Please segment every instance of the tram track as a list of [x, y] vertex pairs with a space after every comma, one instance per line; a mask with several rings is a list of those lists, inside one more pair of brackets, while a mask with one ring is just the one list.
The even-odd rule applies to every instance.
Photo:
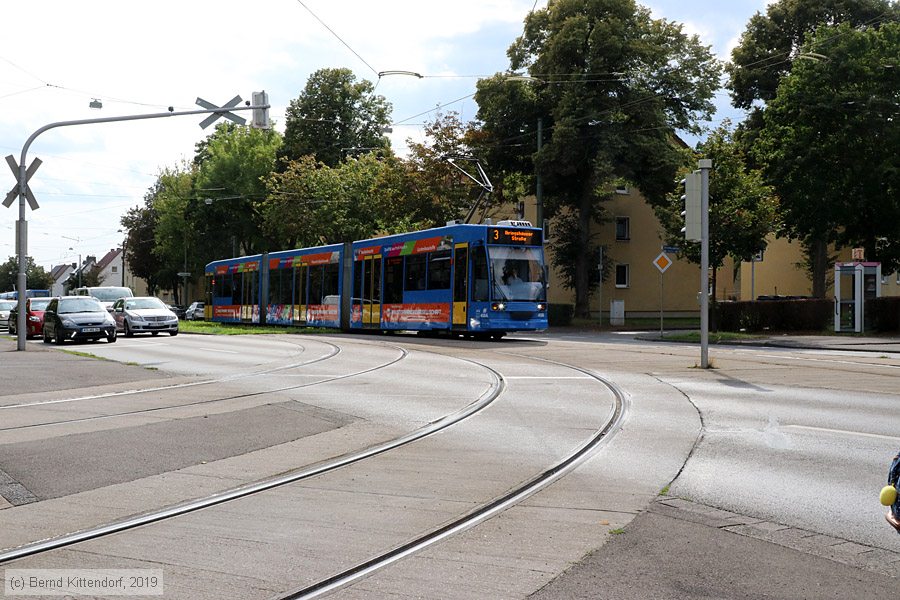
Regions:
[[607, 421], [589, 438], [562, 458], [554, 465], [516, 486], [500, 496], [437, 528], [427, 532], [358, 564], [315, 582], [295, 589], [287, 593], [274, 596], [269, 600], [306, 600], [322, 596], [352, 584], [406, 557], [421, 551], [447, 538], [467, 530], [491, 518], [552, 484], [589, 458], [591, 454], [608, 441], [612, 433], [619, 428], [627, 413], [628, 403], [627, 397], [614, 383], [584, 368], [547, 359], [509, 353], [520, 358], [526, 358], [572, 369], [596, 380], [606, 387], [613, 396], [613, 409]]
[[[194, 512], [325, 474], [401, 447], [439, 432], [467, 419], [490, 405], [502, 392], [505, 386], [502, 376], [491, 368], [472, 360], [457, 359], [485, 369], [491, 374], [492, 383], [489, 388], [474, 401], [458, 410], [431, 421], [422, 427], [393, 439], [279, 476], [241, 485], [215, 494], [181, 503], [161, 509], [147, 512], [99, 526], [28, 544], [0, 552], [0, 564], [57, 549], [67, 548], [77, 544]], [[360, 372], [333, 377], [330, 381], [344, 379], [383, 368], [388, 365], [380, 365]], [[394, 364], [409, 355], [409, 351], [397, 346], [391, 346], [402, 351], [402, 357], [390, 362]], [[291, 388], [302, 387], [310, 384], [302, 384]]]
[[[220, 396], [197, 401], [108, 414], [27, 424], [9, 427], [0, 427], [0, 432], [15, 431], [49, 426], [88, 422], [119, 417], [132, 416], [186, 408], [291, 391], [364, 375], [393, 365], [405, 359], [408, 355], [408, 351], [398, 346], [384, 345], [399, 351], [399, 357], [378, 365], [351, 373], [328, 377], [320, 380], [293, 385]], [[0, 410], [5, 410], [79, 401], [113, 398], [158, 392], [169, 392], [201, 385], [219, 384], [248, 378], [264, 376], [274, 373], [304, 367], [330, 359], [340, 354], [341, 348], [329, 342], [322, 342], [332, 347], [334, 351], [325, 356], [309, 361], [281, 366], [248, 374], [236, 375], [222, 378], [164, 386], [160, 386], [139, 390], [133, 390], [67, 399], [50, 400], [36, 403], [28, 403], [0, 406]]]

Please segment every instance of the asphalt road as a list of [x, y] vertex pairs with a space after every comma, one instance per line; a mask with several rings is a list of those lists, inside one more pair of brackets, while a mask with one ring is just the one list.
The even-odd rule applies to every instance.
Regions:
[[[495, 406], [427, 443], [413, 444], [362, 469], [352, 469], [255, 504], [233, 505], [226, 510], [229, 528], [212, 512], [153, 528], [115, 543], [95, 541], [80, 550], [17, 561], [14, 566], [116, 566], [167, 565], [167, 597], [219, 597], [226, 588], [243, 597], [267, 597], [371, 554], [503, 490], [553, 461], [602, 421], [609, 409], [589, 372], [614, 384], [627, 400], [624, 426], [572, 474], [492, 519], [337, 592], [334, 597], [549, 598], [813, 598], [876, 597], [894, 590], [900, 557], [900, 537], [885, 525], [877, 497], [900, 432], [896, 345], [882, 343], [863, 353], [858, 337], [853, 351], [772, 347], [714, 347], [710, 353], [715, 369], [699, 370], [697, 347], [564, 331], [487, 343], [376, 336], [149, 337], [78, 346], [79, 350], [134, 364], [99, 361], [29, 344], [29, 353], [3, 353], [0, 362], [0, 467], [16, 476], [0, 476], [0, 493], [18, 505], [0, 509], [0, 546], [6, 547], [139, 512], [328, 458], [432, 421], [470, 402], [492, 384], [486, 366], [502, 375], [506, 387]], [[16, 368], [26, 365], [53, 375], [18, 387]], [[135, 396], [136, 387], [157, 390]], [[354, 539], [352, 552], [340, 545]]]

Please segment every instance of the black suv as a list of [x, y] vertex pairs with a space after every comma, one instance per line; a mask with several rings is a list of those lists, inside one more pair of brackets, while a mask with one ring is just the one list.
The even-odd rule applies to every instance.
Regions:
[[116, 341], [116, 328], [115, 321], [105, 308], [95, 298], [83, 296], [66, 296], [52, 299], [45, 310], [44, 315], [43, 342], [48, 343], [52, 340], [61, 345], [65, 340], [88, 340], [95, 341], [104, 336], [109, 344]]

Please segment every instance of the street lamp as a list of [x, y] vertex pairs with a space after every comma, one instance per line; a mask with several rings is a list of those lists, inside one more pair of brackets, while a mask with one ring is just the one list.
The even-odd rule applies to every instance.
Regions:
[[[77, 287], [81, 287], [82, 280], [81, 277], [81, 255], [82, 254], [78, 253], [77, 282]], [[68, 251], [76, 251], [71, 246]]]
[[123, 241], [122, 248], [122, 261], [121, 283], [122, 287], [126, 287], [126, 276], [125, 272], [126, 268], [126, 257], [127, 241], [128, 237], [127, 233], [121, 229], [117, 230], [118, 233], [125, 233], [125, 237]]

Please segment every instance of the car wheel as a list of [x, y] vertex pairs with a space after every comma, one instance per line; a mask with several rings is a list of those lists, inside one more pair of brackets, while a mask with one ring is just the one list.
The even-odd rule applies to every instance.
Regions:
[[124, 323], [124, 333], [126, 337], [133, 337], [134, 333], [131, 329], [127, 320]]
[[152, 332], [151, 333], [152, 336], [156, 336], [160, 333], [158, 331], [154, 331]]
[[64, 342], [64, 336], [60, 335], [61, 334], [57, 331], [55, 334], [54, 340], [57, 345], [62, 345]]
[[170, 336], [174, 336], [178, 335], [178, 331], [170, 331]]
[[106, 337], [107, 343], [115, 343], [117, 339], [116, 331], [114, 329], [109, 336]]
[[42, 333], [43, 338], [43, 343], [47, 344], [51, 342], [51, 340], [48, 336], [47, 330], [45, 328]]
[[8, 331], [10, 335], [16, 335], [15, 327], [13, 319], [10, 318], [8, 322]]

